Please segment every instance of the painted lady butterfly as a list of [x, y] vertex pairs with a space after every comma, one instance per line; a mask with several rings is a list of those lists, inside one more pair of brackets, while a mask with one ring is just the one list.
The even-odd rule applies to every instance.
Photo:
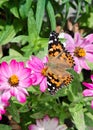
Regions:
[[51, 34], [50, 32], [50, 35], [48, 49], [48, 58], [47, 69], [48, 67], [47, 72], [47, 78], [48, 90], [52, 95], [55, 94], [58, 89], [63, 87], [69, 85], [70, 81], [71, 82], [73, 78], [73, 76], [66, 70], [69, 69], [73, 68], [74, 64], [74, 62], [73, 58], [70, 53], [66, 50], [65, 49], [63, 45], [59, 40], [58, 35], [54, 30]]

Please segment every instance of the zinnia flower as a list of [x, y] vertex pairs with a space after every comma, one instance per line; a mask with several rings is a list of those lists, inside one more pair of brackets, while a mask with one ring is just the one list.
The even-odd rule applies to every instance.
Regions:
[[2, 120], [2, 115], [5, 114], [6, 111], [5, 108], [6, 107], [10, 104], [7, 102], [3, 102], [1, 99], [3, 91], [0, 91], [0, 120]]
[[24, 66], [24, 62], [18, 62], [15, 60], [11, 60], [10, 64], [9, 64], [6, 62], [2, 62], [0, 68], [0, 90], [3, 90], [2, 98], [2, 102], [3, 101], [7, 102], [11, 97], [11, 96], [15, 96], [20, 103], [24, 103], [26, 100], [26, 95], [28, 95], [28, 93], [26, 89], [27, 88], [32, 84], [32, 81], [30, 77], [31, 75], [31, 70], [25, 67]]
[[36, 126], [35, 124], [31, 124], [29, 127], [29, 130], [66, 130], [67, 129], [66, 125], [58, 125], [59, 121], [58, 118], [52, 118], [51, 120], [49, 116], [46, 116], [42, 119], [37, 119], [36, 122]]
[[[83, 93], [84, 96], [89, 96], [93, 97], [93, 75], [91, 75], [91, 77], [92, 83], [83, 82], [83, 85], [87, 87], [88, 88], [84, 90]], [[92, 99], [91, 106], [93, 109], [93, 101]]]
[[34, 77], [35, 74], [36, 78], [33, 83], [33, 85], [39, 85], [40, 83], [40, 91], [43, 92], [45, 91], [47, 87], [47, 82], [46, 73], [47, 67], [46, 69], [45, 62], [46, 64], [48, 60], [46, 56], [43, 61], [37, 57], [33, 56], [30, 58], [31, 59], [27, 61], [27, 67], [33, 70], [33, 72], [31, 73]]
[[78, 73], [80, 73], [82, 69], [83, 68], [87, 70], [88, 70], [90, 69], [86, 62], [86, 60], [92, 62], [93, 62], [93, 43], [92, 45], [93, 39], [93, 34], [91, 34], [84, 38], [81, 38], [79, 33], [75, 33], [75, 35], [74, 40], [69, 34], [65, 34], [64, 36], [66, 39], [66, 48], [73, 56], [75, 61], [75, 65], [74, 70]]

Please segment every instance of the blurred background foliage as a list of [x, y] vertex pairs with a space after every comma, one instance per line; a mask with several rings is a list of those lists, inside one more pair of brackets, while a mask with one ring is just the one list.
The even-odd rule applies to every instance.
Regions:
[[[69, 18], [72, 24], [73, 25], [78, 22], [79, 24], [79, 29], [83, 29], [85, 33], [86, 34], [92, 32], [93, 24], [92, 20], [93, 16], [92, 0], [74, 0], [76, 1], [70, 0], [0, 0], [0, 44], [3, 49], [0, 50], [2, 50], [0, 54], [1, 57], [4, 57], [5, 60], [9, 60], [13, 57], [18, 59], [19, 60], [20, 60], [20, 56], [23, 60], [22, 56], [27, 57], [28, 57], [32, 54], [36, 55], [39, 51], [43, 51], [44, 52], [43, 53], [42, 55], [46, 55], [47, 51], [44, 51], [44, 48], [47, 48], [47, 46], [49, 34], [52, 30], [55, 30], [57, 26], [61, 26], [61, 27], [65, 32], [67, 29], [67, 21]], [[6, 58], [5, 56], [10, 56]], [[3, 60], [3, 59], [4, 58], [0, 59]], [[74, 9], [74, 14], [73, 12]]]
[[[49, 35], [52, 30], [61, 31], [67, 32], [73, 36], [74, 32], [79, 31], [81, 34], [86, 35], [93, 32], [93, 4], [92, 0], [0, 0], [0, 62], [4, 61], [9, 61], [12, 59], [17, 59], [17, 61], [25, 61], [32, 55], [36, 55], [41, 58], [47, 55], [47, 50]], [[16, 122], [19, 123], [20, 121], [20, 117], [19, 113], [21, 113], [22, 118], [22, 122], [21, 127], [22, 125], [23, 130], [27, 130], [27, 127], [34, 119], [42, 117], [46, 112], [52, 116], [58, 116], [59, 114], [59, 119], [61, 119], [61, 124], [64, 120], [68, 122], [72, 121], [68, 126], [70, 127], [69, 130], [85, 130], [85, 124], [85, 122], [87, 126], [93, 126], [93, 118], [92, 111], [89, 104], [90, 98], [83, 99], [82, 94], [82, 89], [77, 87], [81, 87], [80, 81], [82, 81], [82, 74], [79, 76], [75, 73], [72, 74], [75, 75], [75, 79], [69, 89], [64, 89], [55, 96], [53, 97], [47, 93], [43, 94], [40, 93], [39, 88], [35, 88], [31, 87], [31, 90], [27, 90], [31, 93], [31, 97], [32, 98], [28, 97], [28, 101], [25, 105], [18, 104], [15, 100], [15, 105], [11, 100], [11, 106], [7, 109], [11, 114]], [[4, 126], [2, 128], [7, 130], [11, 129]], [[87, 103], [87, 107], [85, 108], [86, 104], [84, 101], [85, 99]], [[30, 109], [30, 104], [32, 105]], [[16, 109], [16, 104], [18, 106]], [[31, 118], [28, 116], [31, 115]], [[88, 127], [86, 130], [89, 130]], [[42, 110], [41, 112], [41, 108], [43, 108]], [[29, 101], [29, 107], [28, 103]]]

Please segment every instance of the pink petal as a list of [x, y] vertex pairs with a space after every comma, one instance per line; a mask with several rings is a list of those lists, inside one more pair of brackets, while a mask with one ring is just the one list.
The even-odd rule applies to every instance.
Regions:
[[83, 95], [86, 96], [93, 96], [93, 90], [86, 89], [83, 91]]
[[43, 62], [45, 65], [48, 61], [48, 57], [46, 57], [48, 56], [44, 57]]
[[26, 98], [25, 94], [19, 91], [18, 90], [18, 94], [16, 96], [17, 100], [21, 103], [25, 103], [26, 102]]
[[19, 69], [19, 66], [17, 61], [15, 60], [11, 60], [10, 65], [10, 70], [12, 75], [16, 73]]
[[34, 56], [33, 55], [31, 62], [30, 61], [30, 66], [33, 71], [40, 72], [43, 67], [44, 69], [44, 65], [42, 61], [42, 60]]
[[74, 57], [75, 63], [74, 70], [78, 73], [80, 73], [82, 69], [80, 65], [79, 60], [76, 56], [75, 59]]
[[85, 59], [80, 59], [80, 64], [83, 69], [90, 70], [90, 69], [86, 62], [85, 63]]
[[47, 85], [47, 79], [45, 77], [40, 84], [40, 90], [41, 92], [45, 92], [48, 86]]
[[39, 83], [42, 81], [44, 77], [41, 73], [35, 73], [36, 77], [36, 81], [32, 84], [35, 85], [41, 84]]
[[24, 87], [22, 88], [27, 88], [31, 86], [32, 84], [32, 79], [31, 78], [27, 78], [25, 79], [21, 81], [20, 80], [19, 86]]
[[86, 36], [85, 39], [91, 43], [93, 42], [93, 34], [90, 34]]
[[91, 79], [93, 83], [93, 75], [91, 75]]
[[91, 102], [91, 107], [93, 110], [93, 99]]
[[93, 54], [92, 53], [88, 53], [87, 51], [86, 55], [86, 59], [90, 61], [91, 62], [93, 62]]
[[66, 33], [65, 32], [64, 37], [66, 40], [66, 44], [70, 44], [73, 48], [74, 42], [73, 38], [68, 34]]
[[8, 65], [6, 62], [2, 62], [0, 68], [0, 73], [6, 77], [8, 78], [10, 75], [10, 73]]
[[29, 126], [29, 130], [39, 130], [41, 129], [37, 127], [37, 126], [33, 124]]
[[11, 96], [10, 91], [4, 91], [1, 98], [2, 102], [6, 102], [5, 103], [9, 100]]
[[74, 39], [76, 46], [79, 46], [81, 43], [81, 38], [79, 33], [77, 32], [76, 34], [75, 32]]
[[67, 130], [67, 126], [63, 124], [64, 125], [59, 125], [56, 130]]
[[91, 89], [93, 89], [93, 84], [92, 83], [88, 83], [84, 82], [82, 84], [88, 88]]
[[28, 93], [26, 89], [19, 86], [17, 89], [19, 90], [17, 91], [20, 91], [25, 94], [28, 95]]
[[58, 126], [58, 118], [52, 118], [50, 122], [50, 129], [53, 130]]
[[85, 45], [84, 48], [87, 52], [93, 52], [93, 44], [88, 44], [90, 45]]
[[19, 76], [20, 80], [24, 80], [25, 78], [30, 77], [31, 73], [31, 70], [27, 68], [23, 68], [25, 69], [22, 69], [22, 72], [18, 71], [20, 72]]

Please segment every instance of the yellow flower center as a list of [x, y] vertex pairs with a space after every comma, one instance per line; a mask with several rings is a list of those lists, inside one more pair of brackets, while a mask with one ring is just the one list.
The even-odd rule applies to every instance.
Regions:
[[82, 57], [86, 56], [86, 52], [85, 49], [78, 47], [76, 47], [74, 52], [74, 56], [81, 57]]
[[14, 75], [12, 75], [9, 79], [8, 81], [11, 86], [16, 87], [18, 85], [19, 81], [18, 76]]
[[49, 67], [45, 67], [41, 70], [41, 74], [44, 76], [46, 76], [46, 72], [48, 68]]

